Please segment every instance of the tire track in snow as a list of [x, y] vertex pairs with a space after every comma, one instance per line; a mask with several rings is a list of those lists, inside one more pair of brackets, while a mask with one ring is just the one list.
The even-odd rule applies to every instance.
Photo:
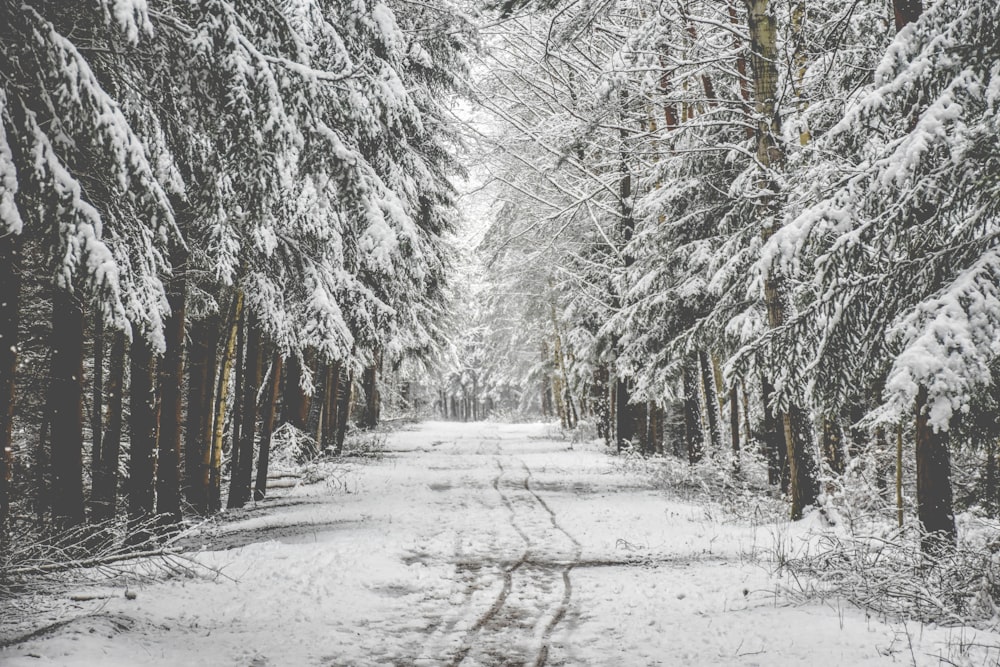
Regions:
[[474, 646], [473, 641], [480, 632], [503, 608], [512, 590], [514, 573], [522, 567], [529, 560], [533, 543], [529, 537], [516, 520], [516, 513], [510, 499], [500, 488], [500, 480], [506, 472], [498, 458], [494, 460], [500, 472], [493, 478], [492, 486], [496, 490], [509, 513], [511, 525], [525, 543], [525, 549], [518, 560], [504, 568], [502, 575], [503, 579], [503, 587], [491, 606], [467, 631], [461, 647], [449, 663], [449, 667], [456, 667], [464, 661]]
[[524, 487], [535, 499], [544, 510], [548, 513], [552, 527], [567, 537], [574, 546], [574, 552], [572, 560], [563, 567], [561, 572], [564, 589], [562, 598], [553, 613], [552, 617], [544, 629], [542, 637], [542, 644], [534, 663], [535, 667], [544, 667], [547, 661], [552, 633], [567, 613], [572, 596], [572, 586], [570, 573], [579, 561], [582, 553], [582, 544], [558, 522], [556, 514], [542, 497], [532, 488], [530, 482], [533, 473], [524, 461], [519, 460], [525, 472]]

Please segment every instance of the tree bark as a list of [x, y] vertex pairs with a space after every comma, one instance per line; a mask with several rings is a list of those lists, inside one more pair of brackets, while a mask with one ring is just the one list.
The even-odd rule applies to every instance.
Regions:
[[241, 400], [244, 384], [245, 367], [244, 363], [247, 331], [246, 312], [244, 308], [237, 321], [237, 340], [233, 367], [235, 374], [233, 388], [234, 399], [230, 409], [231, 430], [230, 449], [230, 467], [231, 483], [239, 464], [242, 420], [240, 414], [242, 405]]
[[827, 417], [822, 417], [822, 424], [823, 429], [822, 438], [822, 450], [824, 458], [831, 471], [839, 475], [844, 474], [846, 463], [843, 448], [843, 432], [839, 424], [834, 420]]
[[338, 417], [336, 443], [335, 454], [339, 456], [343, 451], [344, 444], [348, 422], [354, 381], [353, 371], [344, 371], [346, 379], [343, 385], [343, 390], [338, 398], [338, 402], [337, 413]]
[[207, 471], [206, 462], [212, 439], [213, 380], [216, 373], [216, 349], [219, 337], [219, 327], [215, 321], [203, 320], [193, 324], [190, 329], [191, 344], [188, 356], [188, 380], [187, 407], [184, 448], [185, 476], [183, 485], [187, 502], [203, 511], [206, 507], [206, 488], [202, 481]]
[[379, 364], [377, 360], [365, 368], [362, 378], [362, 385], [365, 397], [365, 406], [363, 414], [358, 425], [364, 429], [374, 429], [379, 424], [379, 406], [380, 400], [377, 383], [378, 369]]
[[733, 379], [729, 397], [730, 409], [730, 419], [731, 445], [733, 460], [733, 470], [738, 474], [741, 469], [740, 424], [739, 395], [737, 380]]
[[283, 358], [278, 350], [273, 355], [269, 388], [265, 401], [264, 410], [262, 418], [260, 443], [254, 493], [254, 501], [263, 500], [266, 495], [271, 442], [274, 429], [283, 365]]
[[306, 430], [310, 402], [310, 398], [302, 388], [303, 368], [304, 359], [293, 353], [287, 360], [287, 370], [282, 397], [282, 423], [289, 423], [299, 430]]
[[91, 453], [91, 490], [90, 503], [92, 516], [94, 512], [93, 505], [96, 499], [96, 488], [99, 484], [99, 480], [102, 456], [103, 432], [104, 362], [104, 320], [103, 313], [97, 312], [94, 317], [93, 350], [93, 367], [91, 425], [92, 448]]
[[154, 377], [154, 357], [149, 345], [139, 332], [133, 332], [130, 356], [130, 445], [128, 495], [128, 510], [130, 522], [130, 544], [140, 543], [148, 539], [149, 533], [137, 527], [152, 516], [154, 511], [156, 453], [158, 429], [158, 408], [156, 399]]
[[[774, 195], [779, 187], [769, 172], [779, 167], [784, 160], [784, 152], [777, 139], [780, 135], [780, 120], [777, 105], [778, 69], [777, 27], [774, 8], [769, 6], [770, 0], [747, 0], [755, 105], [758, 118], [756, 155], [761, 169], [758, 186], [761, 193], [757, 206], [761, 237], [765, 242], [774, 232], [777, 224], [776, 199]], [[793, 521], [801, 518], [804, 506], [815, 503], [818, 492], [815, 463], [809, 447], [811, 440], [807, 420], [796, 405], [790, 404], [788, 410], [779, 420], [783, 423], [790, 474], [791, 514]], [[781, 326], [784, 320], [784, 305], [780, 278], [771, 270], [764, 279], [764, 298], [769, 326], [773, 329]]]
[[106, 388], [107, 394], [107, 422], [102, 441], [101, 459], [96, 469], [95, 481], [92, 502], [94, 520], [98, 522], [114, 520], [117, 509], [117, 493], [119, 477], [119, 461], [122, 431], [123, 395], [127, 347], [126, 334], [122, 331], [115, 331], [112, 337], [109, 362], [109, 374]]
[[682, 373], [682, 381], [684, 396], [684, 417], [686, 446], [689, 463], [694, 464], [700, 462], [703, 457], [703, 435], [701, 427], [700, 410], [697, 385], [697, 375], [696, 366], [698, 362], [696, 357], [690, 357], [683, 362]]
[[952, 490], [950, 478], [950, 458], [947, 432], [936, 432], [929, 424], [928, 391], [922, 385], [918, 391], [916, 406], [916, 453], [917, 475], [917, 499], [918, 517], [924, 532], [921, 543], [922, 551], [930, 555], [938, 554], [948, 546], [954, 546], [956, 542], [956, 529], [952, 507]]
[[18, 353], [18, 334], [20, 303], [20, 238], [11, 231], [0, 237], [0, 549], [5, 545], [12, 498], [13, 468], [14, 458], [12, 436], [16, 385], [15, 381]]
[[712, 456], [717, 456], [722, 450], [721, 418], [717, 393], [709, 357], [706, 352], [702, 351], [698, 353], [701, 376], [702, 389], [705, 400], [704, 406], [710, 439]]
[[220, 363], [215, 398], [211, 445], [206, 448], [203, 470], [202, 484], [206, 501], [205, 507], [209, 512], [221, 508], [221, 470], [222, 448], [229, 382], [235, 352], [238, 324], [242, 314], [243, 302], [242, 292], [238, 291], [234, 296], [226, 324], [228, 331]]
[[245, 340], [246, 346], [241, 417], [243, 422], [240, 429], [240, 441], [233, 443], [233, 465], [229, 496], [227, 506], [231, 508], [243, 507], [250, 499], [252, 494], [252, 472], [257, 418], [258, 414], [257, 399], [261, 381], [261, 335], [254, 312], [247, 312], [244, 320]]
[[160, 366], [158, 379], [161, 404], [160, 425], [157, 452], [157, 513], [167, 523], [177, 524], [181, 519], [180, 467], [184, 452], [182, 442], [182, 391], [184, 376], [186, 319], [186, 252], [180, 249], [174, 249], [171, 259], [174, 273], [170, 281], [167, 297], [171, 312], [165, 323], [165, 354]]
[[893, 11], [897, 33], [910, 23], [918, 20], [922, 12], [922, 4], [921, 0], [893, 0]]
[[58, 527], [63, 528], [84, 523], [83, 450], [83, 366], [84, 316], [78, 293], [74, 294], [69, 287], [57, 286], [54, 291], [51, 344], [52, 350], [50, 395], [50, 417], [52, 486], [51, 507], [53, 517]]

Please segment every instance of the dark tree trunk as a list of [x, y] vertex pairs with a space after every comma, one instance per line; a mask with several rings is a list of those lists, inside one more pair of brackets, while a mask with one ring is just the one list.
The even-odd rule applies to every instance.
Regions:
[[684, 396], [684, 413], [685, 437], [688, 460], [692, 464], [700, 462], [703, 457], [703, 435], [701, 427], [700, 410], [697, 383], [697, 358], [692, 357], [683, 361], [682, 380]]
[[731, 445], [733, 460], [733, 468], [736, 473], [739, 473], [741, 469], [740, 424], [740, 417], [738, 383], [734, 378], [731, 385], [729, 398], [730, 408], [730, 417]]
[[787, 493], [789, 486], [789, 477], [787, 461], [787, 450], [782, 429], [780, 418], [771, 405], [771, 398], [773, 394], [773, 387], [765, 378], [762, 382], [762, 399], [764, 406], [763, 435], [763, 443], [768, 464], [768, 480], [770, 485], [780, 485], [781, 493]]
[[802, 517], [805, 507], [816, 504], [819, 494], [818, 473], [814, 456], [810, 448], [813, 442], [811, 426], [807, 415], [794, 404], [783, 416], [785, 439], [788, 449], [787, 455], [789, 464], [791, 507], [791, 518], [796, 521]]
[[161, 403], [160, 427], [158, 436], [157, 459], [157, 513], [168, 523], [178, 523], [181, 519], [180, 467], [184, 453], [182, 442], [182, 391], [184, 376], [186, 316], [186, 253], [175, 250], [171, 257], [174, 273], [169, 283], [168, 300], [171, 312], [165, 324], [166, 351], [159, 368], [159, 392]]
[[309, 397], [303, 389], [301, 385], [303, 374], [303, 362], [298, 355], [292, 354], [287, 361], [287, 372], [284, 387], [282, 402], [282, 422], [288, 423], [301, 430], [306, 430], [310, 402]]
[[344, 444], [350, 412], [351, 398], [354, 383], [353, 372], [349, 372], [345, 369], [343, 372], [346, 380], [342, 383], [343, 389], [338, 399], [337, 413], [338, 417], [335, 454], [339, 456], [343, 451]]
[[229, 496], [227, 506], [231, 508], [243, 507], [251, 499], [252, 472], [257, 415], [257, 398], [261, 382], [261, 337], [256, 317], [253, 313], [248, 311], [244, 319], [245, 341], [245, 367], [243, 375], [243, 391], [241, 417], [243, 422], [240, 429], [240, 440], [233, 443], [233, 465]]
[[13, 470], [13, 452], [12, 433], [16, 384], [15, 380], [18, 350], [18, 335], [20, 296], [20, 238], [12, 232], [0, 237], [0, 549], [5, 546], [12, 494]]
[[245, 369], [244, 365], [247, 330], [247, 310], [242, 309], [236, 324], [236, 347], [234, 361], [234, 369], [235, 375], [234, 379], [233, 392], [234, 399], [231, 404], [230, 476], [230, 482], [231, 486], [236, 475], [236, 471], [239, 465], [242, 419], [241, 420], [242, 397], [244, 385]]
[[131, 523], [130, 542], [134, 544], [147, 540], [150, 535], [136, 526], [154, 515], [155, 458], [158, 430], [158, 412], [154, 384], [154, 359], [151, 349], [140, 333], [134, 332], [131, 346], [130, 389], [130, 449], [128, 495], [128, 510]]
[[591, 400], [592, 406], [591, 410], [595, 417], [598, 436], [604, 440], [607, 446], [611, 446], [613, 438], [613, 430], [611, 420], [611, 414], [609, 398], [609, 387], [608, 382], [609, 372], [607, 366], [602, 365], [595, 369], [591, 389]]
[[362, 429], [373, 429], [378, 426], [379, 421], [380, 401], [377, 382], [378, 368], [379, 365], [377, 361], [365, 368], [362, 378], [362, 386], [365, 398], [365, 404], [363, 413], [358, 424]]
[[207, 470], [206, 460], [212, 437], [213, 380], [216, 372], [216, 348], [219, 336], [219, 329], [213, 321], [204, 320], [191, 325], [191, 342], [188, 357], [188, 383], [184, 454], [185, 469], [184, 490], [188, 503], [197, 508], [204, 510], [207, 498], [202, 480]]
[[824, 417], [822, 420], [823, 431], [822, 436], [822, 449], [824, 460], [831, 471], [839, 475], [844, 473], [845, 469], [845, 457], [843, 447], [843, 432], [838, 422], [832, 419]]
[[283, 359], [279, 351], [275, 351], [272, 361], [269, 389], [265, 399], [264, 410], [262, 419], [257, 471], [255, 483], [254, 500], [259, 501], [265, 498], [266, 493], [271, 441], [274, 428], [283, 366]]
[[93, 370], [91, 424], [92, 445], [91, 458], [91, 492], [90, 503], [92, 516], [94, 513], [93, 505], [97, 497], [96, 489], [99, 484], [100, 470], [102, 457], [103, 431], [104, 366], [104, 322], [103, 313], [97, 312], [94, 317], [93, 352]]
[[213, 406], [211, 443], [207, 449], [202, 483], [205, 490], [206, 508], [209, 512], [221, 508], [221, 466], [223, 447], [224, 424], [227, 407], [230, 374], [233, 366], [237, 335], [243, 309], [243, 294], [238, 291], [235, 295], [225, 324], [226, 336], [221, 359], [218, 365], [218, 374]]
[[706, 352], [702, 351], [698, 353], [703, 393], [705, 398], [704, 406], [713, 456], [718, 455], [722, 450], [721, 416], [719, 409], [719, 402], [709, 357]]
[[925, 387], [920, 386], [916, 403], [916, 434], [917, 494], [918, 517], [924, 532], [921, 544], [924, 553], [937, 554], [956, 543], [956, 529], [952, 506], [952, 490], [950, 478], [950, 458], [947, 432], [935, 432], [929, 424], [927, 400], [928, 393]]
[[83, 454], [83, 368], [84, 314], [77, 295], [65, 288], [57, 287], [53, 294], [52, 366], [52, 375], [50, 389], [50, 415], [52, 490], [51, 508], [54, 519], [60, 528], [84, 523]]
[[922, 4], [921, 0], [893, 0], [893, 6], [895, 25], [897, 32], [901, 30], [910, 23], [918, 20], [922, 12]]
[[630, 390], [625, 380], [617, 380], [616, 395], [616, 415], [617, 451], [620, 452], [629, 445], [636, 437], [636, 416], [630, 401]]
[[109, 374], [106, 388], [107, 394], [107, 422], [102, 443], [100, 464], [95, 467], [95, 480], [93, 498], [93, 516], [96, 522], [114, 520], [117, 508], [117, 495], [119, 475], [119, 461], [122, 433], [123, 394], [127, 348], [126, 334], [122, 331], [115, 331], [112, 337], [109, 362]]

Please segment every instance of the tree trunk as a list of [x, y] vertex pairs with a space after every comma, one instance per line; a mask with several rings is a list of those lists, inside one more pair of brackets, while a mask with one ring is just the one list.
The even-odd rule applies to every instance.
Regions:
[[769, 381], [765, 379], [762, 383], [762, 400], [764, 409], [763, 430], [763, 443], [768, 464], [768, 480], [770, 485], [778, 485], [783, 493], [788, 493], [789, 481], [787, 455], [787, 449], [781, 425], [781, 417], [773, 408], [771, 401], [773, 389]]
[[893, 0], [893, 9], [896, 28], [897, 32], [903, 29], [908, 24], [917, 20], [922, 13], [922, 4], [921, 0]]
[[58, 287], [54, 289], [51, 345], [52, 351], [50, 397], [51, 460], [52, 482], [51, 506], [53, 517], [58, 527], [63, 528], [84, 523], [83, 450], [83, 369], [84, 316], [78, 293], [74, 294], [69, 287]]
[[729, 398], [730, 408], [730, 419], [731, 445], [733, 460], [733, 471], [738, 474], [741, 470], [740, 431], [740, 417], [738, 383], [734, 378], [731, 385]]
[[216, 372], [216, 349], [219, 337], [219, 326], [213, 321], [204, 320], [191, 325], [191, 343], [188, 358], [188, 379], [187, 408], [184, 450], [185, 470], [184, 489], [187, 500], [194, 507], [204, 510], [207, 502], [206, 489], [203, 480], [208, 471], [207, 464], [212, 436], [213, 394], [213, 382]]
[[633, 407], [630, 403], [630, 392], [627, 382], [619, 379], [616, 384], [616, 421], [617, 451], [620, 452], [631, 445], [632, 441], [636, 439], [636, 419], [634, 414]]
[[154, 512], [155, 469], [158, 425], [158, 414], [154, 378], [154, 357], [149, 345], [139, 332], [133, 332], [130, 356], [130, 446], [128, 492], [128, 509], [130, 522], [129, 539], [131, 544], [139, 544], [151, 536], [138, 526], [150, 518]]
[[[363, 414], [358, 424], [362, 429], [374, 429], [379, 424], [379, 408], [380, 400], [377, 383], [378, 369], [379, 363], [373, 360], [373, 363], [365, 368], [362, 378], [362, 383], [365, 399], [365, 406]], [[467, 411], [465, 417], [467, 421]]]
[[684, 417], [686, 446], [689, 463], [694, 464], [700, 462], [703, 457], [703, 435], [701, 427], [700, 410], [697, 385], [697, 375], [696, 366], [698, 362], [696, 357], [690, 357], [683, 362], [682, 375], [682, 381], [684, 396]]
[[202, 481], [207, 511], [213, 511], [221, 508], [221, 470], [222, 448], [229, 381], [235, 352], [238, 324], [242, 314], [243, 302], [242, 292], [238, 291], [234, 297], [226, 324], [228, 331], [220, 363], [215, 398], [211, 445], [206, 448]]
[[20, 237], [11, 231], [0, 237], [0, 550], [5, 547], [12, 495], [13, 471], [13, 446], [12, 442], [18, 348], [18, 336], [20, 297]]
[[722, 450], [722, 443], [721, 420], [718, 397], [708, 354], [701, 350], [698, 354], [701, 375], [702, 389], [704, 396], [704, 406], [710, 439], [712, 456], [717, 456]]
[[182, 444], [182, 391], [184, 376], [186, 317], [186, 253], [175, 249], [171, 258], [174, 274], [169, 283], [168, 300], [171, 312], [165, 323], [166, 351], [159, 370], [159, 389], [161, 404], [160, 426], [157, 451], [157, 513], [165, 522], [176, 524], [181, 520], [180, 467], [184, 452]]
[[[765, 242], [774, 232], [777, 224], [776, 199], [771, 193], [778, 192], [778, 186], [770, 172], [780, 167], [784, 159], [784, 152], [778, 141], [781, 129], [777, 105], [778, 71], [778, 49], [776, 13], [769, 0], [748, 0], [748, 11], [755, 104], [758, 119], [757, 134], [757, 159], [761, 169], [758, 185], [761, 192], [757, 206], [761, 237]], [[809, 430], [807, 421], [797, 406], [790, 403], [787, 413], [782, 416], [791, 481], [791, 515], [793, 519], [801, 518], [803, 508], [815, 502], [818, 491], [814, 461], [808, 443]], [[780, 279], [772, 269], [764, 278], [764, 299], [771, 329], [781, 326], [784, 320], [784, 306]]]
[[802, 518], [805, 507], [815, 504], [819, 496], [818, 476], [814, 457], [809, 449], [812, 443], [811, 427], [807, 415], [793, 404], [783, 416], [790, 480], [791, 512], [792, 521]]
[[122, 331], [114, 331], [111, 343], [107, 388], [107, 425], [102, 439], [101, 458], [96, 474], [92, 501], [93, 507], [93, 517], [96, 522], [109, 521], [115, 518], [117, 506], [117, 494], [119, 475], [119, 458], [121, 445], [124, 379], [127, 350], [126, 334]]
[[283, 366], [283, 359], [279, 351], [275, 351], [272, 361], [269, 389], [266, 397], [262, 419], [257, 471], [254, 493], [254, 501], [264, 500], [266, 493], [271, 443], [275, 422], [277, 404]]
[[928, 395], [927, 389], [921, 385], [918, 391], [916, 406], [916, 452], [917, 474], [917, 499], [918, 517], [924, 532], [921, 544], [923, 553], [937, 554], [947, 547], [956, 544], [956, 530], [952, 506], [952, 490], [950, 478], [950, 461], [947, 432], [935, 432], [929, 423], [927, 399]]
[[302, 388], [303, 370], [303, 364], [308, 362], [293, 353], [287, 360], [287, 370], [282, 397], [282, 422], [291, 424], [298, 429], [306, 430], [310, 403], [310, 398]]
[[339, 456], [343, 451], [350, 410], [351, 399], [354, 381], [353, 372], [349, 372], [345, 370], [346, 379], [343, 385], [344, 389], [339, 397], [337, 411], [338, 419], [335, 454]]
[[246, 346], [241, 417], [243, 422], [240, 431], [240, 441], [233, 443], [233, 465], [228, 503], [229, 508], [243, 507], [251, 498], [252, 473], [257, 417], [257, 399], [261, 381], [261, 336], [256, 317], [253, 312], [247, 312], [244, 320], [245, 340]]
[[103, 313], [97, 312], [94, 317], [93, 350], [93, 370], [92, 393], [91, 425], [92, 448], [91, 453], [91, 494], [90, 499], [91, 515], [95, 514], [93, 506], [96, 499], [96, 488], [99, 484], [100, 469], [102, 457], [103, 430], [104, 364], [104, 320]]
[[235, 374], [233, 388], [234, 400], [230, 406], [231, 436], [229, 449], [230, 455], [230, 476], [231, 484], [239, 464], [242, 420], [240, 414], [242, 405], [241, 400], [244, 384], [244, 378], [245, 368], [244, 363], [247, 331], [246, 326], [246, 312], [244, 308], [237, 323], [237, 338], [235, 356], [233, 361]]
[[823, 434], [822, 432], [822, 450], [824, 458], [831, 471], [839, 475], [844, 473], [846, 463], [843, 448], [843, 432], [839, 424], [834, 420], [823, 416], [822, 421]]

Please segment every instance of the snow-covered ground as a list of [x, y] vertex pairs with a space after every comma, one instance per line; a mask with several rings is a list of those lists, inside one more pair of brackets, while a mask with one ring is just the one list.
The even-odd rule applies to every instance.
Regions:
[[774, 539], [790, 540], [787, 525], [745, 525], [702, 507], [673, 500], [620, 467], [595, 444], [572, 444], [546, 425], [427, 423], [391, 434], [384, 459], [352, 464], [336, 484], [325, 482], [275, 490], [267, 501], [207, 536], [194, 559], [223, 573], [215, 579], [174, 577], [138, 588], [134, 600], [117, 590], [75, 591], [109, 597], [60, 605], [56, 614], [36, 622], [57, 624], [51, 631], [0, 651], [0, 664], [10, 667], [50, 665], [290, 665], [757, 665], [996, 664], [998, 636], [882, 621], [846, 604], [792, 604], [766, 565], [748, 554], [770, 551]]

